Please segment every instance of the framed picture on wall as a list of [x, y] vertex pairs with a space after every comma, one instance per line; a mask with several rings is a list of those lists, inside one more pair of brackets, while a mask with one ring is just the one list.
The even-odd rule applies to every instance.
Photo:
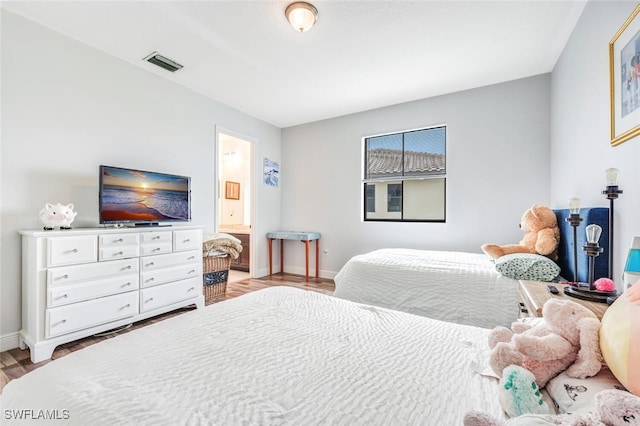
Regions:
[[640, 20], [637, 16], [640, 11], [640, 4], [634, 10], [609, 43], [610, 95], [611, 133], [611, 145], [616, 146], [640, 134]]
[[225, 190], [225, 198], [228, 199], [239, 200], [240, 198], [240, 183], [236, 182], [228, 181], [226, 181]]

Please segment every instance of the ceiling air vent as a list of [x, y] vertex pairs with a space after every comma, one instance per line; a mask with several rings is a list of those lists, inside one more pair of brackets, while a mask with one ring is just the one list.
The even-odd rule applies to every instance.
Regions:
[[162, 68], [171, 72], [174, 72], [184, 67], [176, 62], [161, 55], [157, 52], [153, 52], [153, 53], [149, 55], [143, 59]]

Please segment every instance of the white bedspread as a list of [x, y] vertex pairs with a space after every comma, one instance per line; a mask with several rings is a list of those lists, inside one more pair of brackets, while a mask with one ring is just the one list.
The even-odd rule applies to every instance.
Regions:
[[390, 308], [446, 321], [489, 328], [501, 325], [508, 327], [518, 317], [518, 282], [497, 272], [494, 265], [485, 254], [442, 251], [430, 251], [407, 249], [381, 249], [351, 258], [334, 278], [336, 285], [334, 296], [357, 302]]
[[[61, 416], [67, 409], [68, 420], [53, 424], [98, 425], [415, 425], [460, 425], [465, 412], [474, 409], [503, 417], [499, 404], [497, 380], [481, 376], [474, 372], [473, 364], [486, 345], [487, 330], [452, 324], [381, 308], [357, 304], [336, 298], [292, 288], [278, 287], [263, 290], [187, 313], [104, 341], [58, 359], [8, 384], [0, 398], [3, 414], [2, 425], [17, 424], [6, 414], [29, 410], [36, 416], [39, 409], [57, 410]], [[40, 419], [32, 424], [47, 424]]]

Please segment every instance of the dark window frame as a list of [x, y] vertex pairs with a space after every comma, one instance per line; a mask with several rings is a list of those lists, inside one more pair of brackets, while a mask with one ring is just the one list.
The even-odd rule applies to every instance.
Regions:
[[[417, 129], [372, 136], [363, 138], [364, 153], [363, 164], [363, 196], [364, 200], [363, 217], [363, 221], [370, 222], [414, 222], [437, 223], [446, 223], [447, 175], [446, 170], [447, 154], [447, 125], [439, 125]], [[407, 150], [405, 148], [405, 136], [412, 133], [432, 130], [435, 129], [442, 129], [444, 133], [442, 160], [443, 164], [443, 171], [429, 172], [405, 172]], [[430, 179], [440, 179], [443, 181], [442, 206], [442, 219], [408, 219], [404, 218], [404, 182], [417, 179], [419, 180]], [[371, 178], [369, 172], [368, 142], [372, 139], [382, 136], [396, 136], [398, 135], [402, 136], [401, 168], [400, 172], [394, 171], [385, 178], [376, 177]], [[374, 209], [370, 211], [368, 203], [370, 199], [367, 195], [370, 187], [375, 188], [375, 182], [385, 182], [390, 185], [401, 184], [401, 199], [400, 218], [374, 218], [368, 217], [367, 213], [375, 213], [375, 195], [374, 198]], [[389, 201], [390, 195], [387, 193], [387, 211], [389, 211]]]

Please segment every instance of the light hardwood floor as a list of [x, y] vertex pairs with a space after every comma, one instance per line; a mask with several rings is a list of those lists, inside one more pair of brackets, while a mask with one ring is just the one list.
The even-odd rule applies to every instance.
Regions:
[[[311, 278], [306, 282], [305, 277], [291, 274], [273, 274], [275, 275], [254, 279], [247, 279], [228, 283], [225, 295], [215, 300], [208, 301], [207, 304], [215, 303], [254, 291], [273, 286], [290, 286], [332, 295], [335, 287], [333, 280], [318, 278]], [[30, 361], [28, 349], [22, 350], [16, 348], [0, 353], [0, 394], [7, 383], [35, 369], [47, 364], [50, 360], [34, 364]], [[93, 336], [58, 346], [54, 352], [52, 359], [60, 358], [70, 353], [106, 339], [113, 338], [119, 335], [144, 326], [170, 318], [195, 308], [188, 307], [135, 323], [128, 329], [99, 336]]]

